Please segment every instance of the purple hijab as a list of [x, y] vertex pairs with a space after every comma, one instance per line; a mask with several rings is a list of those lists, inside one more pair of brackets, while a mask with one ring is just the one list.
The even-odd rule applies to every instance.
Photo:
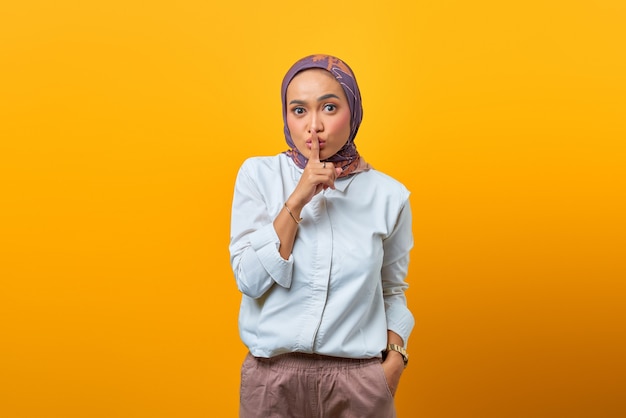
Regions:
[[286, 97], [287, 87], [295, 76], [300, 72], [308, 69], [319, 68], [326, 70], [337, 80], [345, 92], [351, 112], [350, 122], [351, 126], [349, 140], [336, 154], [325, 160], [332, 162], [344, 170], [340, 177], [353, 173], [363, 164], [357, 151], [354, 140], [362, 120], [363, 110], [360, 92], [354, 74], [348, 65], [338, 58], [328, 55], [312, 55], [301, 59], [292, 66], [284, 77], [281, 90], [285, 139], [290, 149], [284, 153], [290, 156], [298, 167], [304, 168], [309, 161], [296, 147], [291, 137], [287, 123], [287, 108]]

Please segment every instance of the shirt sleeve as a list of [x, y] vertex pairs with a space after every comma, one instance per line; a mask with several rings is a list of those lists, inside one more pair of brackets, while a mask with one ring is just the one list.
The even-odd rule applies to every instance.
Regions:
[[257, 185], [248, 171], [246, 162], [239, 172], [236, 180], [231, 215], [230, 258], [238, 289], [247, 296], [255, 299], [260, 297], [271, 288], [274, 283], [287, 288], [291, 285], [293, 266], [293, 256], [286, 260], [281, 257], [278, 250], [280, 242], [273, 225], [273, 218], [270, 213]]
[[407, 306], [405, 292], [408, 287], [406, 280], [409, 260], [409, 253], [413, 245], [412, 224], [412, 213], [408, 197], [401, 209], [393, 231], [383, 242], [384, 254], [382, 272], [383, 295], [387, 320], [387, 329], [397, 333], [403, 340], [405, 348], [414, 325], [414, 318]]

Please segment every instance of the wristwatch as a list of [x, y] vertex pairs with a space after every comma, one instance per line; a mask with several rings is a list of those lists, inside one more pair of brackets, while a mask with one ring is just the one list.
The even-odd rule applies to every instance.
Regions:
[[391, 343], [387, 345], [387, 351], [395, 351], [401, 354], [403, 358], [404, 364], [405, 368], [406, 367], [408, 363], [409, 357], [404, 347], [402, 347], [396, 344]]

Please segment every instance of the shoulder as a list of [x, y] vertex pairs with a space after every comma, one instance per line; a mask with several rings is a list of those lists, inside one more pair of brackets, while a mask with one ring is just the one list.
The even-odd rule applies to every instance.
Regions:
[[241, 165], [241, 169], [250, 170], [255, 170], [267, 168], [271, 168], [277, 164], [280, 158], [280, 154], [273, 156], [256, 156], [247, 158]]
[[267, 175], [271, 174], [275, 175], [277, 172], [281, 172], [287, 169], [289, 164], [290, 160], [286, 155], [282, 154], [271, 156], [256, 156], [247, 158], [242, 164], [239, 170], [240, 175], [243, 173], [253, 177], [260, 177], [262, 178]]
[[403, 201], [408, 199], [410, 192], [404, 185], [404, 184], [389, 175], [375, 169], [370, 169], [370, 170], [357, 174], [355, 181], [358, 181], [360, 184], [370, 188], [379, 196], [383, 195]]

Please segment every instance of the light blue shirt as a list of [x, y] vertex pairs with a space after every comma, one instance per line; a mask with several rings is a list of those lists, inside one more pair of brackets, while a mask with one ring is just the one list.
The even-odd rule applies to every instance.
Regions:
[[231, 262], [238, 288], [242, 293], [239, 317], [240, 338], [255, 357], [270, 357], [287, 352], [303, 352], [350, 358], [365, 358], [378, 357], [387, 345], [387, 329], [400, 335], [406, 344], [414, 323], [405, 298], [409, 252], [413, 245], [409, 192], [401, 183], [374, 169], [336, 180], [334, 190], [328, 189], [316, 195], [303, 209], [292, 253], [287, 261], [278, 253], [279, 239], [273, 226], [273, 221], [296, 186], [302, 173], [288, 156], [282, 154], [272, 157], [257, 157], [246, 160], [240, 169], [236, 181], [232, 209], [230, 250]]

